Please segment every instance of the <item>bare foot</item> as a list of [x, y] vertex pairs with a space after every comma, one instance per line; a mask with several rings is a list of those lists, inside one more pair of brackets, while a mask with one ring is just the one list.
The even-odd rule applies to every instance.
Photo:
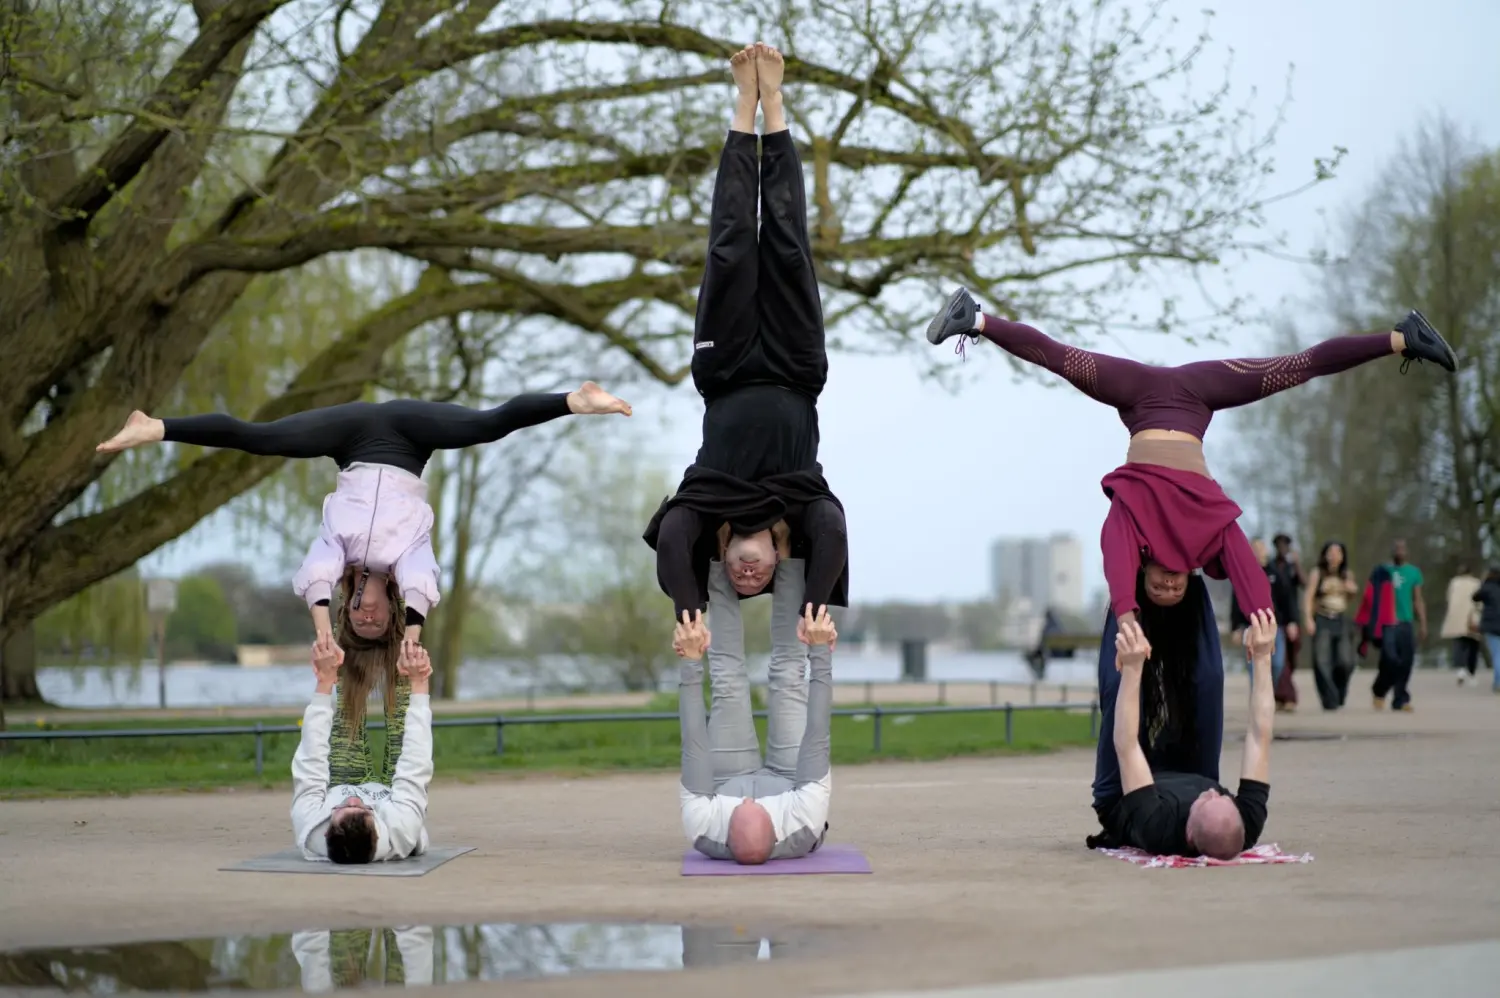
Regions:
[[577, 390], [567, 395], [567, 401], [570, 411], [575, 414], [622, 414], [628, 416], [632, 416], [632, 408], [628, 403], [609, 394], [592, 381], [587, 381]]
[[759, 95], [762, 102], [779, 97], [784, 74], [784, 60], [778, 49], [764, 43], [758, 42], [754, 46], [758, 81]]
[[163, 441], [164, 435], [164, 423], [159, 419], [155, 419], [140, 411], [133, 411], [128, 419], [123, 429], [108, 440], [98, 445], [96, 451], [102, 453], [115, 453], [144, 444]]
[[731, 71], [741, 99], [756, 100], [758, 95], [757, 65], [755, 59], [755, 46], [751, 45], [736, 53], [730, 58]]

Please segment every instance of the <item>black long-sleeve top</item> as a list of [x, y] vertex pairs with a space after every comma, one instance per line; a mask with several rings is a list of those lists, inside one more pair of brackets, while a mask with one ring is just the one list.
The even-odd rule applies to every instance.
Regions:
[[[1297, 598], [1298, 590], [1303, 584], [1299, 567], [1284, 560], [1273, 558], [1263, 566], [1271, 590], [1272, 606], [1278, 627], [1283, 628], [1292, 623], [1301, 624], [1300, 602]], [[1239, 630], [1249, 626], [1248, 620], [1236, 600], [1231, 607], [1230, 622], [1231, 630]]]
[[[847, 529], [842, 505], [830, 489], [817, 458], [819, 435], [815, 401], [775, 385], [745, 387], [711, 402], [705, 410], [702, 447], [675, 494], [663, 501], [643, 537], [657, 553], [658, 584], [674, 602], [674, 614], [707, 608], [709, 563], [718, 557], [718, 530], [725, 523], [737, 534], [752, 534], [786, 521], [792, 557], [806, 560], [806, 600], [816, 605], [848, 606]], [[774, 591], [774, 579], [764, 591]]]

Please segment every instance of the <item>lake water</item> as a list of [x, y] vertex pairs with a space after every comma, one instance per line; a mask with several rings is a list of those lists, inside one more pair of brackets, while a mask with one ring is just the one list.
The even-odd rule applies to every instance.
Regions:
[[[169, 707], [218, 707], [297, 706], [305, 703], [311, 689], [310, 665], [300, 664], [247, 668], [232, 664], [179, 664], [166, 668], [166, 700]], [[556, 695], [574, 691], [615, 692], [622, 688], [605, 667], [591, 661], [559, 657], [536, 661], [470, 660], [459, 668], [457, 700], [470, 701], [525, 697], [529, 690], [537, 695]], [[88, 666], [39, 669], [38, 682], [43, 697], [59, 706], [81, 708], [158, 706], [158, 667], [149, 664], [137, 668]], [[1033, 676], [1020, 653], [928, 650], [929, 681], [1029, 683]], [[835, 682], [890, 682], [900, 679], [900, 660], [898, 651], [852, 649], [835, 656]], [[1093, 653], [1085, 650], [1079, 658], [1052, 660], [1045, 676], [1051, 682], [1093, 686], [1097, 666]], [[765, 657], [751, 660], [751, 677], [764, 680]], [[668, 669], [662, 686], [675, 685], [675, 670]]]

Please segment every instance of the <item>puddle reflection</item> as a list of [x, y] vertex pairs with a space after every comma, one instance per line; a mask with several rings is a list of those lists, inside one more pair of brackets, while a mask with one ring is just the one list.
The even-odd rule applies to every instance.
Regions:
[[407, 987], [630, 970], [671, 970], [787, 958], [805, 951], [811, 938], [802, 931], [783, 930], [771, 935], [747, 927], [624, 923], [488, 924], [301, 931], [289, 934], [228, 936], [74, 948], [40, 948], [0, 953], [0, 986], [38, 988], [93, 994], [116, 994], [123, 991], [194, 991], [299, 989], [309, 992], [368, 986]]

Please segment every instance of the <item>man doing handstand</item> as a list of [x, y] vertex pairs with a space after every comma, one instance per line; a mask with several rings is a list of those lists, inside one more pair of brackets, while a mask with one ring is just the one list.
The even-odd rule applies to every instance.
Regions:
[[296, 844], [306, 858], [350, 865], [401, 859], [426, 851], [428, 843], [425, 821], [428, 785], [433, 775], [430, 691], [431, 664], [426, 650], [419, 646], [403, 649], [397, 672], [410, 682], [409, 704], [398, 715], [402, 724], [388, 728], [385, 763], [378, 773], [373, 767], [363, 717], [352, 722], [341, 703], [336, 711], [332, 695], [339, 676], [340, 651], [329, 635], [315, 643], [312, 656], [317, 689], [303, 716], [301, 740], [292, 763], [294, 791], [291, 815]]
[[1271, 666], [1276, 636], [1276, 619], [1269, 610], [1256, 611], [1244, 638], [1254, 669], [1248, 726], [1238, 795], [1233, 795], [1214, 780], [1196, 773], [1161, 771], [1153, 773], [1140, 743], [1139, 732], [1142, 673], [1152, 650], [1137, 622], [1121, 621], [1115, 644], [1121, 680], [1115, 705], [1114, 744], [1119, 763], [1123, 796], [1102, 818], [1113, 839], [1155, 855], [1203, 856], [1230, 861], [1257, 842], [1267, 819], [1269, 756], [1275, 708]]
[[[813, 607], [846, 606], [848, 589], [846, 524], [842, 506], [829, 488], [818, 462], [819, 430], [817, 401], [827, 381], [828, 367], [820, 295], [810, 247], [803, 170], [784, 116], [781, 89], [784, 60], [774, 48], [756, 43], [730, 59], [739, 95], [715, 182], [710, 219], [708, 252], [698, 300], [691, 365], [693, 380], [705, 403], [701, 448], [674, 495], [662, 503], [643, 536], [657, 554], [658, 583], [674, 603], [674, 618], [703, 609], [708, 599], [709, 563], [722, 560], [735, 593], [748, 597], [776, 588], [777, 563], [791, 557], [805, 561], [805, 598]], [[759, 154], [754, 129], [757, 104], [765, 114]]]
[[[784, 729], [798, 724], [800, 711], [780, 701], [786, 693], [773, 688], [768, 706], [767, 751], [763, 761], [753, 720], [748, 682], [731, 685], [726, 696], [714, 688], [714, 709], [710, 718], [704, 706], [702, 660], [711, 640], [700, 613], [685, 612], [675, 629], [674, 648], [682, 659], [679, 692], [682, 756], [680, 800], [684, 832], [695, 849], [708, 856], [754, 866], [773, 859], [802, 857], [817, 848], [823, 840], [831, 794], [830, 735], [832, 703], [831, 647], [837, 632], [825, 606], [815, 615], [809, 605], [797, 626], [811, 647], [811, 667], [800, 743], [795, 756], [779, 747], [792, 741]], [[738, 598], [721, 563], [715, 563], [711, 575], [710, 614], [721, 635], [713, 653], [743, 659], [743, 635]], [[784, 606], [796, 606], [802, 602], [801, 565], [792, 560], [779, 567], [775, 598]], [[791, 620], [781, 620], [776, 607], [772, 618], [786, 628]]]

